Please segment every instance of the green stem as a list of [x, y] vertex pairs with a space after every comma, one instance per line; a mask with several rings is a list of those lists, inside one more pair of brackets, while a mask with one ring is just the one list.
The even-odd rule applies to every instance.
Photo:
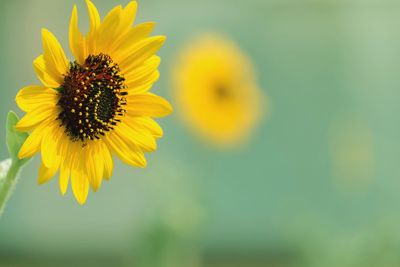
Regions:
[[16, 184], [18, 179], [17, 180], [18, 176], [21, 166], [22, 166], [21, 161], [17, 160], [13, 160], [10, 168], [7, 173], [6, 178], [5, 176], [4, 180], [0, 185], [0, 216], [2, 215], [5, 205], [11, 195]]

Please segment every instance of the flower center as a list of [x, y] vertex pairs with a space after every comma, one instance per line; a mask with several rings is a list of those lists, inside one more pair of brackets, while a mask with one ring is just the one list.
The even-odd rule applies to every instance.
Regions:
[[228, 100], [232, 98], [233, 97], [232, 90], [227, 86], [223, 84], [217, 84], [214, 88], [215, 98], [216, 96], [217, 101], [223, 102]]
[[76, 62], [71, 63], [69, 71], [65, 76], [63, 85], [59, 88], [60, 98], [57, 105], [62, 109], [58, 117], [72, 141], [84, 141], [98, 139], [108, 131], [112, 130], [115, 125], [120, 121], [119, 117], [124, 115], [125, 111], [123, 107], [126, 103], [126, 99], [127, 91], [125, 91], [124, 78], [120, 73], [118, 65], [112, 62], [111, 58], [107, 55], [103, 54], [97, 55], [89, 55], [82, 66]]

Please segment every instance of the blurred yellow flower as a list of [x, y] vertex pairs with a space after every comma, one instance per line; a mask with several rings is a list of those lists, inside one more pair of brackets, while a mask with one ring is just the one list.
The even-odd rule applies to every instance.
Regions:
[[212, 35], [199, 36], [197, 41], [192, 43], [184, 50], [174, 68], [174, 97], [183, 119], [199, 136], [215, 145], [222, 147], [237, 145], [246, 138], [259, 119], [262, 101], [262, 93], [257, 84], [252, 64], [239, 48], [231, 41]]
[[78, 27], [78, 17], [76, 5], [73, 9], [69, 31], [69, 40], [70, 48], [75, 58], [74, 62], [68, 61], [61, 46], [54, 35], [46, 29], [42, 29], [43, 54], [33, 61], [33, 65], [37, 75], [43, 85], [39, 86], [28, 86], [22, 89], [15, 98], [18, 106], [27, 113], [17, 124], [17, 129], [21, 131], [32, 131], [19, 153], [20, 159], [30, 157], [41, 151], [42, 159], [38, 181], [40, 185], [50, 180], [60, 170], [59, 184], [61, 192], [65, 194], [70, 179], [73, 192], [80, 205], [86, 202], [89, 186], [96, 192], [101, 185], [103, 178], [110, 179], [113, 168], [112, 153], [116, 154], [124, 163], [140, 167], [146, 167], [144, 152], [156, 151], [156, 139], [163, 135], [162, 128], [150, 117], [159, 117], [167, 115], [172, 111], [170, 104], [162, 98], [148, 92], [152, 85], [159, 78], [158, 67], [161, 59], [155, 54], [166, 40], [164, 36], [149, 37], [154, 25], [151, 21], [132, 27], [136, 14], [137, 4], [134, 0], [125, 7], [118, 6], [111, 10], [102, 22], [95, 6], [88, 0], [87, 4], [90, 22], [90, 29], [87, 35], [83, 36]]
[[367, 124], [357, 117], [351, 114], [345, 114], [345, 116], [339, 116], [332, 122], [330, 127], [329, 142], [332, 170], [332, 174], [339, 189], [344, 192], [348, 193], [363, 192], [367, 192], [373, 182], [376, 171], [376, 164], [374, 144], [374, 137], [373, 133]]

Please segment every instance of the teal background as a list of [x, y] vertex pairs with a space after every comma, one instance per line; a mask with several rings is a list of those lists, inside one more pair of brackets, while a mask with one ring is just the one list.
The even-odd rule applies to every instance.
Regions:
[[[162, 59], [160, 80], [152, 90], [172, 101], [170, 75], [178, 54], [190, 39], [204, 32], [220, 33], [231, 38], [248, 54], [257, 70], [259, 84], [269, 99], [268, 114], [260, 121], [247, 144], [237, 149], [221, 150], [205, 145], [189, 133], [176, 114], [159, 121], [165, 131], [157, 152], [148, 156], [148, 169], [134, 169], [116, 161], [114, 174], [110, 182], [105, 182], [99, 192], [90, 194], [86, 206], [80, 207], [75, 201], [70, 190], [64, 198], [59, 195], [57, 178], [43, 186], [37, 186], [38, 156], [23, 170], [17, 187], [0, 222], [0, 266], [147, 266], [151, 267], [230, 266], [327, 266], [400, 266], [400, 222], [399, 108], [400, 26], [400, 2], [387, 0], [344, 1], [328, 0], [170, 1], [150, 0], [140, 1], [137, 22], [154, 21], [158, 22], [155, 34], [165, 34], [169, 39], [160, 52]], [[2, 85], [0, 100], [0, 120], [4, 126], [8, 109], [19, 111], [13, 100], [19, 89], [26, 85], [39, 83], [32, 69], [32, 60], [41, 53], [40, 29], [45, 26], [56, 35], [70, 57], [67, 38], [70, 14], [74, 3], [78, 6], [81, 28], [88, 28], [85, 1], [12, 0], [0, 2], [0, 78]], [[114, 6], [128, 1], [99, 1], [94, 2], [103, 16]], [[8, 158], [5, 142], [0, 147], [0, 158]], [[5, 126], [0, 131], [0, 140], [5, 140]]]

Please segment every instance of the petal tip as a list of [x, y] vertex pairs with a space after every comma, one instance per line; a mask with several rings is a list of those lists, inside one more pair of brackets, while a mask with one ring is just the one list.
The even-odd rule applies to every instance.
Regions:
[[86, 200], [78, 200], [77, 198], [77, 201], [80, 206], [84, 206], [84, 205], [86, 202]]
[[167, 38], [166, 36], [160, 36], [159, 39], [160, 43], [163, 44], [164, 44]]
[[86, 203], [87, 199], [87, 195], [85, 194], [79, 195], [81, 194], [74, 194], [75, 196], [75, 198], [79, 205], [83, 206]]
[[128, 2], [130, 3], [127, 4], [127, 7], [133, 5], [131, 6], [137, 8], [138, 5], [137, 2], [138, 1], [132, 0]]
[[168, 115], [172, 114], [174, 110], [171, 104], [166, 100], [166, 106], [168, 114], [166, 115]]
[[139, 163], [141, 164], [136, 167], [142, 168], [143, 168], [143, 169], [147, 167], [147, 160], [144, 158], [142, 162]]
[[46, 28], [41, 28], [41, 32], [42, 36], [45, 36], [51, 34], [49, 30]]
[[19, 159], [22, 160], [26, 157], [25, 153], [21, 150], [20, 150], [17, 156], [18, 156]]
[[37, 180], [37, 184], [40, 186], [46, 183], [46, 181], [44, 181], [39, 177]]
[[20, 122], [22, 121], [20, 121], [14, 126], [16, 130], [22, 132], [26, 132], [26, 127], [21, 123]]
[[95, 194], [99, 189], [101, 187], [96, 187], [98, 186], [94, 187], [96, 186], [92, 186], [92, 190]]
[[163, 116], [168, 116], [172, 114], [173, 112], [173, 108], [171, 104], [166, 99], [162, 99], [164, 100], [162, 104], [163, 104], [164, 112]]
[[76, 17], [77, 15], [77, 7], [75, 3], [72, 10], [72, 17]]

